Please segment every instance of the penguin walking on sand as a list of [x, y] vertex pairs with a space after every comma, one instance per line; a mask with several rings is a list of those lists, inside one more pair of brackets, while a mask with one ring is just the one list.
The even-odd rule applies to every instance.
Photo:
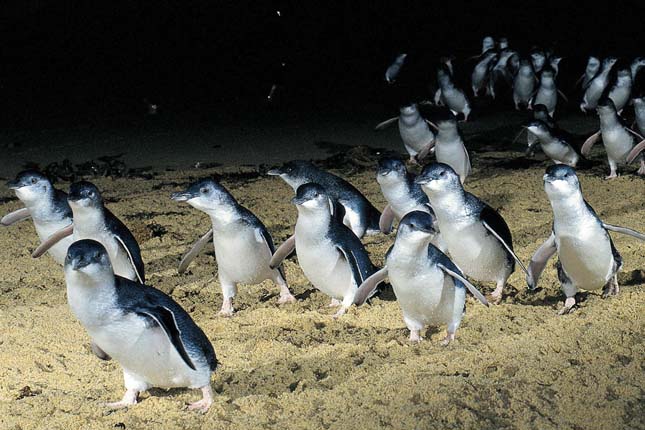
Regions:
[[96, 241], [84, 239], [70, 244], [65, 262], [65, 275], [67, 286], [67, 299], [71, 311], [83, 326], [94, 343], [118, 362], [122, 366], [126, 391], [121, 401], [106, 404], [111, 410], [136, 405], [139, 394], [153, 387], [167, 388], [184, 387], [202, 390], [203, 399], [189, 405], [187, 409], [207, 412], [213, 401], [213, 393], [210, 384], [210, 379], [217, 366], [216, 354], [209, 340], [184, 309], [163, 292], [154, 288], [139, 284], [114, 274], [111, 264], [111, 258], [103, 245]]
[[617, 112], [620, 114], [629, 101], [630, 99], [632, 88], [632, 78], [630, 70], [626, 67], [622, 67], [617, 70], [615, 79], [606, 89], [607, 96], [613, 101]]
[[471, 86], [474, 97], [478, 97], [480, 92], [484, 89], [486, 89], [490, 78], [490, 71], [492, 67], [496, 62], [498, 58], [498, 54], [494, 50], [490, 50], [483, 53], [475, 66], [471, 75]]
[[464, 121], [467, 121], [471, 111], [470, 103], [465, 93], [461, 89], [456, 86], [448, 69], [444, 65], [437, 70], [437, 78], [440, 90], [441, 90], [441, 101], [446, 106], [456, 115], [460, 113], [464, 116]]
[[[72, 211], [68, 203], [66, 193], [55, 188], [46, 176], [36, 170], [28, 170], [19, 173], [15, 179], [7, 182], [8, 188], [12, 189], [25, 207], [5, 215], [0, 221], [0, 225], [7, 226], [29, 218], [33, 221], [36, 232], [41, 242], [47, 240], [53, 233], [72, 225]], [[56, 262], [62, 265], [65, 259], [67, 249], [72, 242], [72, 237], [66, 237], [50, 248], [48, 252]]]
[[364, 302], [374, 290], [379, 283], [389, 278], [403, 314], [403, 319], [410, 332], [409, 340], [414, 343], [422, 340], [420, 332], [427, 325], [447, 324], [447, 334], [441, 345], [448, 345], [453, 339], [464, 315], [466, 288], [487, 307], [488, 301], [471, 283], [466, 280], [458, 267], [442, 252], [430, 243], [436, 232], [433, 227], [433, 217], [426, 212], [414, 211], [407, 214], [401, 221], [394, 244], [387, 252], [384, 267], [365, 280], [358, 290], [356, 299], [358, 303]]
[[497, 304], [502, 298], [502, 292], [508, 278], [514, 270], [516, 262], [525, 270], [522, 263], [513, 251], [511, 232], [501, 215], [488, 205], [464, 190], [457, 173], [448, 165], [439, 163], [427, 165], [415, 181], [419, 184], [427, 195], [438, 220], [442, 238], [445, 242], [452, 260], [466, 276], [481, 282], [496, 282], [496, 287], [491, 296]]
[[281, 269], [271, 269], [268, 264], [275, 250], [272, 238], [266, 228], [256, 216], [237, 202], [233, 196], [220, 184], [213, 179], [207, 178], [192, 183], [185, 191], [173, 193], [172, 199], [179, 202], [185, 202], [209, 215], [213, 226], [183, 258], [178, 270], [181, 274], [212, 236], [218, 268], [218, 278], [220, 282], [223, 296], [223, 302], [219, 314], [223, 316], [232, 316], [234, 312], [233, 302], [236, 292], [238, 283], [256, 284], [270, 278], [280, 289], [279, 304], [296, 302], [288, 287], [285, 274]]
[[344, 208], [345, 215], [342, 221], [361, 239], [365, 234], [372, 235], [380, 232], [379, 225], [380, 213], [367, 199], [360, 191], [343, 179], [319, 168], [307, 161], [297, 160], [286, 163], [281, 167], [272, 169], [267, 174], [273, 176], [278, 176], [282, 179], [296, 191], [300, 185], [312, 182], [322, 185], [331, 198], [339, 202]]
[[580, 109], [584, 112], [595, 109], [606, 88], [609, 84], [609, 74], [617, 60], [615, 57], [609, 57], [603, 60], [601, 68], [589, 82], [585, 89], [582, 102], [580, 105]]
[[[528, 132], [537, 137], [537, 141], [540, 145], [543, 152], [556, 164], [564, 164], [575, 167], [579, 161], [580, 157], [569, 142], [567, 136], [556, 129], [547, 125], [544, 121], [538, 120], [532, 120], [526, 127]], [[532, 150], [531, 146], [528, 150]]]
[[520, 62], [520, 66], [518, 72], [515, 77], [513, 83], [513, 99], [516, 110], [520, 110], [520, 106], [528, 107], [529, 103], [535, 92], [536, 82], [536, 77], [531, 62], [527, 59], [522, 59]]
[[472, 171], [469, 155], [464, 143], [464, 139], [458, 127], [457, 121], [453, 114], [447, 111], [447, 115], [441, 118], [436, 122], [437, 126], [437, 134], [433, 146], [434, 152], [437, 162], [446, 164], [452, 167], [454, 171], [458, 174], [462, 185], [466, 180]]
[[400, 107], [400, 116], [391, 118], [380, 123], [375, 128], [376, 131], [380, 131], [386, 128], [393, 123], [398, 121], [399, 134], [406, 150], [410, 158], [410, 163], [417, 164], [423, 160], [421, 154], [426, 154], [430, 148], [435, 137], [431, 127], [435, 127], [434, 124], [422, 116], [416, 103], [411, 103]]
[[33, 252], [32, 257], [37, 258], [61, 240], [71, 235], [74, 242], [83, 239], [92, 239], [101, 243], [106, 249], [110, 257], [115, 274], [143, 284], [145, 280], [144, 266], [139, 245], [129, 229], [108, 209], [104, 205], [101, 193], [95, 185], [86, 181], [72, 183], [67, 198], [73, 214], [73, 223], [66, 227], [54, 233], [47, 239]]
[[580, 184], [574, 169], [564, 165], [549, 166], [544, 177], [544, 187], [553, 209], [553, 227], [550, 237], [540, 246], [531, 259], [527, 275], [527, 284], [530, 289], [535, 289], [540, 275], [550, 257], [557, 253], [558, 257], [557, 267], [558, 275], [566, 300], [560, 314], [569, 313], [576, 304], [575, 295], [579, 289], [596, 290], [603, 288], [603, 297], [615, 295], [619, 292], [617, 274], [622, 266], [622, 259], [615, 247], [608, 231], [612, 231], [630, 235], [645, 241], [645, 235], [630, 229], [611, 225], [603, 222], [583, 197]]
[[558, 100], [558, 94], [563, 94], [557, 89], [554, 72], [550, 67], [548, 67], [541, 71], [539, 85], [536, 93], [531, 101], [531, 105], [541, 104], [547, 107], [550, 116], [554, 116]]
[[343, 207], [335, 203], [325, 188], [318, 184], [308, 183], [298, 187], [296, 195], [292, 200], [299, 212], [295, 228], [295, 234], [279, 247], [271, 261], [271, 267], [278, 267], [287, 256], [295, 249], [299, 264], [307, 278], [315, 288], [332, 298], [331, 307], [340, 306], [333, 319], [340, 318], [355, 302], [355, 296], [358, 288], [375, 270], [361, 241], [348, 227], [341, 222]]

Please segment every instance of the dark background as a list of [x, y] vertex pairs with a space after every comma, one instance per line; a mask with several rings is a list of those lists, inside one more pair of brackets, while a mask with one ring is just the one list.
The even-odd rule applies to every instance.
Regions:
[[[0, 92], [2, 123], [9, 126], [51, 117], [133, 113], [142, 109], [145, 96], [171, 111], [251, 105], [266, 107], [265, 98], [273, 82], [283, 82], [286, 88], [281, 95], [283, 108], [322, 107], [340, 103], [375, 103], [383, 99], [383, 71], [399, 51], [410, 53], [407, 72], [421, 88], [434, 76], [433, 62], [438, 55], [453, 53], [460, 58], [479, 53], [483, 35], [508, 36], [513, 47], [525, 53], [532, 45], [552, 46], [567, 59], [562, 64], [563, 78], [573, 82], [581, 74], [588, 53], [628, 56], [644, 55], [645, 7], [642, 2], [604, 2], [599, 6], [586, 2], [514, 2], [515, 6], [502, 7], [491, 2], [345, 2], [339, 3], [288, 1], [266, 2], [232, 1], [135, 1], [4, 0], [1, 13]], [[471, 63], [459, 68], [464, 78], [473, 70]]]

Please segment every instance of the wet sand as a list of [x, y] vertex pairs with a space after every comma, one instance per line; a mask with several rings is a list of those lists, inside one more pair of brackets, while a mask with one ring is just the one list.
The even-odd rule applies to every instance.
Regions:
[[[63, 270], [47, 255], [36, 261], [29, 255], [39, 242], [30, 221], [0, 230], [3, 257], [0, 261], [0, 429], [94, 429], [159, 427], [164, 429], [331, 428], [502, 428], [577, 429], [645, 428], [644, 374], [645, 244], [631, 237], [611, 234], [625, 262], [619, 277], [622, 292], [616, 297], [603, 300], [598, 292], [583, 293], [580, 308], [568, 316], [555, 315], [563, 301], [553, 261], [548, 264], [536, 292], [528, 292], [521, 271], [512, 274], [502, 304], [486, 308], [470, 297], [456, 344], [440, 347], [445, 327], [428, 329], [423, 343], [410, 345], [399, 307], [390, 292], [334, 322], [328, 298], [310, 287], [293, 257], [285, 262], [288, 281], [299, 302], [277, 306], [278, 288], [270, 283], [239, 287], [234, 318], [217, 318], [222, 299], [212, 250], [202, 253], [182, 276], [175, 271], [183, 253], [209, 226], [207, 216], [191, 207], [171, 201], [169, 195], [196, 178], [214, 173], [223, 174], [223, 182], [240, 201], [262, 219], [278, 244], [291, 234], [297, 212], [289, 202], [293, 191], [279, 179], [255, 174], [257, 168], [228, 165], [211, 169], [164, 170], [159, 163], [154, 179], [91, 179], [103, 190], [109, 208], [128, 225], [141, 244], [149, 284], [168, 293], [190, 313], [213, 343], [221, 366], [212, 378], [216, 401], [206, 416], [184, 410], [185, 405], [200, 398], [199, 391], [154, 389], [142, 396], [138, 405], [111, 413], [101, 403], [120, 399], [124, 390], [119, 364], [99, 361], [89, 350], [89, 338], [67, 308]], [[518, 256], [525, 262], [548, 235], [553, 217], [540, 180], [548, 163], [539, 155], [530, 161], [509, 144], [517, 127], [500, 119], [495, 127], [504, 129], [505, 150], [489, 133], [472, 131], [474, 172], [465, 187], [500, 211], [510, 226]], [[645, 231], [645, 180], [633, 175], [634, 167], [613, 181], [602, 180], [607, 171], [601, 145], [597, 145], [592, 166], [579, 172], [585, 197], [604, 221]], [[339, 170], [379, 208], [385, 206], [372, 170]], [[380, 265], [393, 238], [379, 234], [364, 240], [375, 264]], [[0, 189], [0, 215], [22, 206], [4, 185]], [[400, 152], [394, 132], [386, 136]], [[480, 285], [488, 293], [493, 285]], [[354, 145], [367, 143], [356, 138]]]

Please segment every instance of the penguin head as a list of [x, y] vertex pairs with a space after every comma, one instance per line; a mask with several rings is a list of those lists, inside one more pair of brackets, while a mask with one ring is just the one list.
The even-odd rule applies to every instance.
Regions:
[[489, 36], [487, 36], [483, 38], [482, 43], [482, 50], [485, 51], [495, 47], [495, 43], [493, 37]]
[[632, 99], [633, 104], [635, 108], [636, 109], [640, 109], [638, 110], [645, 108], [645, 97], [636, 97]]
[[316, 172], [318, 168], [308, 161], [300, 160], [294, 160], [296, 161], [291, 161], [284, 164], [280, 167], [271, 169], [267, 173], [272, 176], [278, 176], [294, 188], [307, 182], [305, 178], [311, 175], [312, 172]]
[[171, 195], [172, 199], [179, 202], [186, 202], [192, 206], [203, 211], [214, 210], [220, 208], [224, 205], [235, 205], [235, 200], [231, 195], [219, 182], [212, 178], [205, 178], [191, 183], [185, 191], [176, 192]]
[[550, 67], [546, 67], [544, 68], [543, 68], [540, 74], [540, 80], [543, 81], [549, 81], [554, 79], [555, 75], [555, 74], [554, 70]]
[[509, 42], [507, 38], [505, 37], [501, 37], [498, 42], [498, 46], [500, 50], [505, 49], [509, 47]]
[[520, 72], [524, 74], [533, 73], [533, 65], [531, 61], [527, 58], [521, 58], [519, 62]]
[[86, 181], [79, 181], [70, 185], [70, 189], [68, 195], [68, 201], [73, 209], [81, 207], [85, 208], [89, 207], [95, 208], [103, 206], [103, 202], [101, 194], [98, 188], [93, 183]]
[[617, 72], [617, 81], [622, 82], [631, 81], [632, 79], [631, 70], [625, 67], [621, 67]]
[[579, 193], [580, 185], [575, 171], [572, 167], [562, 164], [554, 165], [548, 167], [544, 176], [545, 190], [550, 197], [567, 197]]
[[543, 136], [549, 134], [550, 132], [549, 126], [543, 121], [538, 119], [533, 119], [526, 125], [526, 129], [537, 136]]
[[448, 85], [452, 83], [450, 73], [447, 67], [447, 66], [443, 65], [443, 64], [438, 67], [437, 72], [437, 79], [440, 86]]
[[409, 103], [400, 107], [400, 114], [404, 116], [408, 116], [417, 115], [418, 113], [418, 108], [416, 104], [417, 103]]
[[434, 219], [430, 214], [420, 211], [411, 211], [402, 218], [399, 224], [397, 234], [397, 238], [410, 239], [416, 241], [430, 240], [437, 232], [433, 225]]
[[608, 57], [603, 60], [603, 69], [607, 69], [613, 67], [613, 65], [619, 60], [615, 57]]
[[378, 168], [376, 178], [378, 183], [382, 184], [400, 180], [406, 176], [407, 172], [405, 165], [401, 160], [393, 158], [382, 158], [378, 163]]
[[435, 122], [439, 130], [444, 130], [444, 131], [456, 129], [457, 125], [457, 120], [455, 115], [448, 109], [444, 109], [436, 119], [435, 117]]
[[592, 69], [590, 70], [598, 69], [601, 63], [599, 58], [593, 55], [592, 55], [588, 57], [587, 68]]
[[17, 197], [24, 202], [33, 202], [49, 194], [53, 188], [51, 183], [45, 175], [35, 170], [26, 170], [19, 173], [14, 180], [11, 180], [6, 183], [7, 187], [15, 191]]
[[537, 119], [541, 120], [550, 119], [550, 117], [548, 109], [544, 104], [535, 104], [532, 109], [533, 111], [532, 115], [533, 119]]
[[291, 201], [297, 208], [300, 213], [301, 210], [312, 211], [326, 211], [329, 213], [334, 213], [334, 205], [323, 186], [316, 183], [306, 183], [298, 187], [296, 191], [296, 196]]
[[444, 191], [455, 190], [462, 190], [462, 187], [459, 176], [449, 165], [441, 163], [433, 163], [426, 166], [415, 180], [415, 183], [419, 184], [426, 193], [440, 193]]
[[616, 112], [615, 104], [614, 103], [612, 99], [607, 96], [602, 96], [599, 100], [597, 106], [597, 110], [599, 114], [599, 115], [608, 114], [612, 114]]
[[543, 50], [539, 48], [533, 48], [530, 54], [531, 60], [535, 66], [535, 64], [543, 64], [546, 58], [545, 54]]
[[113, 274], [112, 268], [108, 253], [102, 244], [96, 241], [89, 239], [85, 239], [74, 242], [68, 249], [64, 265], [66, 276], [72, 276], [75, 274], [81, 274], [92, 277], [102, 274], [108, 273]]

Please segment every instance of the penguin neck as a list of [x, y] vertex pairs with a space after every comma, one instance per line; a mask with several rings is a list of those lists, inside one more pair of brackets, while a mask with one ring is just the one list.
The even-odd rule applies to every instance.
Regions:
[[51, 220], [52, 216], [56, 209], [54, 203], [55, 194], [53, 188], [49, 187], [39, 198], [32, 200], [23, 200], [24, 205], [28, 209], [33, 220], [37, 222], [46, 222]]
[[390, 204], [396, 201], [406, 197], [410, 192], [408, 184], [405, 177], [401, 178], [397, 178], [393, 180], [384, 181], [380, 183], [383, 194], [388, 202]]
[[304, 240], [311, 239], [319, 240], [327, 235], [332, 219], [330, 211], [325, 208], [321, 208], [313, 210], [305, 208], [299, 208], [295, 229], [296, 237]]
[[452, 128], [453, 127], [444, 128], [440, 127], [437, 133], [437, 140], [442, 142], [449, 143], [456, 141], [460, 137], [456, 127]]
[[434, 210], [437, 218], [441, 218], [440, 223], [444, 222], [451, 223], [453, 218], [463, 213], [466, 202], [466, 194], [462, 187], [453, 187], [452, 189], [441, 191], [428, 196], [432, 207]]
[[210, 217], [214, 231], [221, 231], [225, 230], [235, 223], [239, 218], [237, 207], [233, 205], [221, 205], [214, 209], [210, 209], [206, 211]]
[[409, 126], [415, 124], [421, 120], [421, 119], [420, 115], [418, 111], [415, 111], [411, 113], [400, 114], [400, 118], [399, 118], [402, 123]]
[[608, 112], [599, 116], [600, 120], [600, 126], [601, 130], [608, 130], [608, 129], [616, 127], [618, 124], [618, 118], [616, 112], [612, 111], [613, 112]]
[[407, 259], [405, 260], [415, 259], [420, 257], [425, 258], [427, 255], [427, 249], [432, 237], [421, 240], [416, 240], [404, 234], [405, 235], [398, 235], [396, 239], [390, 255], [395, 257], [395, 259]]
[[554, 199], [550, 199], [554, 215], [554, 218], [564, 222], [571, 221], [574, 223], [580, 222], [581, 210], [585, 210], [585, 203], [581, 191], [568, 196], [564, 196]]
[[66, 274], [67, 293], [68, 303], [71, 309], [78, 319], [86, 326], [100, 325], [109, 316], [105, 309], [113, 307], [115, 300], [116, 279], [110, 267], [97, 273], [90, 275], [67, 269]]
[[97, 231], [106, 229], [105, 220], [105, 212], [103, 206], [99, 205], [100, 206], [91, 206], [85, 207], [77, 206], [73, 208], [73, 212], [74, 230], [80, 232], [91, 234]]

